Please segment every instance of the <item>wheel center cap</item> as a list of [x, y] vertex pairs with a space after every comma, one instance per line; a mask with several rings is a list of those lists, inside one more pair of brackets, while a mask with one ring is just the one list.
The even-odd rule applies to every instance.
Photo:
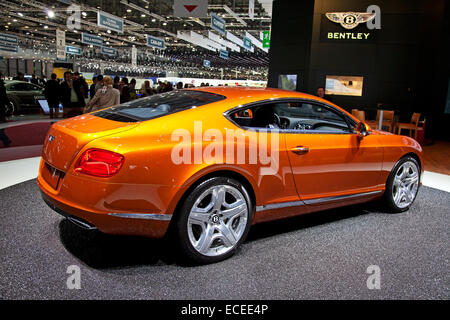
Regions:
[[219, 215], [217, 214], [213, 214], [211, 217], [211, 221], [216, 224], [219, 223], [220, 219]]

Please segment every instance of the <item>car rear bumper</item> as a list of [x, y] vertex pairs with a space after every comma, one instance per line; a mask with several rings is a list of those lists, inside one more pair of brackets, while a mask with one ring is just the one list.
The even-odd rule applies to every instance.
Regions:
[[163, 220], [157, 218], [161, 215], [156, 215], [154, 220], [149, 215], [137, 213], [128, 213], [127, 216], [116, 216], [113, 214], [100, 214], [82, 210], [78, 208], [70, 206], [57, 200], [41, 189], [41, 194], [44, 201], [49, 207], [69, 220], [79, 226], [85, 229], [93, 230], [97, 229], [105, 233], [110, 234], [144, 236], [154, 238], [162, 238], [165, 234], [169, 226], [171, 215], [164, 215], [168, 217]]
[[[80, 182], [77, 178], [66, 174], [60, 181], [53, 184], [48, 182], [49, 178], [44, 175], [44, 161], [42, 161], [37, 181], [43, 199], [49, 207], [81, 227], [88, 229], [96, 229], [109, 234], [143, 236], [154, 238], [161, 238], [166, 234], [173, 214], [167, 214], [165, 210], [160, 210], [164, 207], [162, 197], [158, 197], [145, 203], [149, 207], [144, 209], [138, 198], [140, 189], [144, 189], [144, 193], [156, 195], [151, 187], [148, 191], [144, 186], [119, 186], [106, 183], [87, 181]], [[132, 194], [134, 199], [123, 200], [120, 196], [122, 192], [115, 193], [110, 190], [126, 190], [125, 194]], [[74, 187], [82, 185], [82, 189]], [[128, 187], [132, 187], [132, 191], [128, 191]], [[134, 211], [138, 205], [140, 210]], [[159, 207], [153, 203], [160, 203]]]

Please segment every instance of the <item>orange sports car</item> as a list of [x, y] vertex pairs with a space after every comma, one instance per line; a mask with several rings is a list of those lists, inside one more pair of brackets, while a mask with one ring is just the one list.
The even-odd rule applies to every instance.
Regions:
[[416, 141], [410, 138], [372, 129], [336, 105], [314, 96], [296, 92], [272, 89], [208, 87], [189, 90], [181, 90], [155, 95], [55, 123], [49, 131], [45, 143], [37, 182], [45, 202], [52, 208], [80, 226], [112, 234], [137, 235], [160, 238], [168, 234], [175, 239], [185, 257], [199, 263], [215, 262], [231, 256], [244, 240], [252, 224], [383, 198], [386, 205], [392, 212], [406, 211], [415, 200], [423, 172], [422, 149]]

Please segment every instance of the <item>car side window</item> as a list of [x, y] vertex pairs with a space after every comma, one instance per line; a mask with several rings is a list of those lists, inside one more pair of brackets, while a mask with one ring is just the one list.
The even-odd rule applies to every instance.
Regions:
[[247, 109], [241, 109], [234, 113], [230, 114], [230, 118], [237, 124], [242, 127], [259, 128], [277, 128], [283, 130], [296, 131], [303, 132], [308, 131], [330, 133], [347, 133], [352, 132], [346, 119], [340, 114], [332, 109], [319, 104], [307, 102], [282, 102], [278, 103], [267, 103], [251, 107]]
[[28, 85], [29, 84], [23, 83], [17, 83], [13, 85], [11, 85], [10, 90], [13, 91], [25, 91], [29, 90]]
[[351, 132], [349, 125], [345, 118], [340, 114], [331, 108], [322, 105], [309, 102], [288, 102], [286, 103], [280, 103], [275, 105], [275, 112], [278, 116], [280, 120], [280, 127], [283, 129], [298, 131], [317, 131], [333, 133], [346, 133]]
[[241, 109], [238, 111], [231, 114], [230, 117], [234, 122], [240, 126], [244, 127], [257, 128], [280, 128], [280, 123], [278, 118], [275, 112], [275, 104], [269, 104], [264, 104], [251, 107], [247, 109]]
[[40, 91], [41, 89], [41, 88], [35, 85], [31, 84], [27, 84], [28, 86], [27, 91]]

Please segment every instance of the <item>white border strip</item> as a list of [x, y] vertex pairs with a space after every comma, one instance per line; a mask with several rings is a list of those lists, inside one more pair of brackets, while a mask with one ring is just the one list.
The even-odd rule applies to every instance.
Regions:
[[41, 157], [36, 157], [32, 158], [28, 158], [24, 159], [0, 162], [0, 190], [23, 182], [33, 179], [37, 178], [39, 167]]
[[450, 192], [450, 175], [447, 175], [428, 171], [424, 171], [423, 179], [422, 184], [425, 186], [430, 187], [444, 191], [449, 192]]

